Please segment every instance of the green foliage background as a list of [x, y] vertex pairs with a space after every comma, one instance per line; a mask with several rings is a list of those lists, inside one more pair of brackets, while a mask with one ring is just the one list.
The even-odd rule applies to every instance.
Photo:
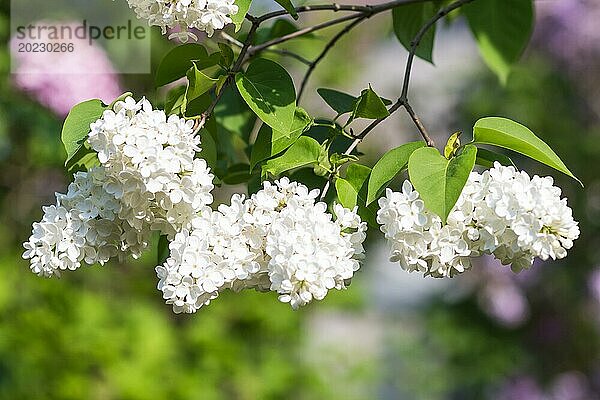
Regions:
[[[491, 72], [482, 72], [465, 85], [463, 101], [457, 105], [454, 124], [468, 132], [475, 120], [484, 115], [507, 115], [542, 134], [588, 188], [583, 190], [573, 181], [540, 165], [518, 160], [528, 171], [554, 175], [581, 223], [582, 236], [565, 261], [536, 267], [544, 269], [540, 279], [527, 293], [532, 316], [518, 329], [503, 328], [481, 311], [472, 295], [451, 303], [440, 297], [407, 313], [385, 313], [384, 353], [352, 365], [343, 374], [336, 367], [354, 357], [353, 348], [345, 355], [323, 352], [317, 360], [329, 358], [331, 363], [316, 362], [307, 338], [313, 335], [328, 336], [328, 332], [309, 332], [311, 319], [321, 311], [361, 317], [372, 307], [359, 273], [349, 291], [329, 294], [326, 300], [294, 313], [271, 294], [227, 293], [195, 316], [174, 316], [157, 291], [153, 268], [157, 254], [149, 254], [140, 261], [86, 268], [49, 281], [32, 275], [21, 257], [21, 242], [27, 238], [32, 222], [41, 216], [40, 205], [53, 202], [53, 191], [65, 189], [68, 178], [63, 169], [64, 155], [59, 137], [61, 121], [11, 85], [9, 73], [8, 36], [8, 6], [2, 3], [0, 18], [0, 170], [0, 399], [315, 399], [373, 398], [388, 393], [408, 399], [493, 399], [495, 391], [504, 380], [526, 372], [545, 384], [564, 371], [579, 371], [588, 378], [594, 394], [600, 387], [598, 376], [600, 369], [599, 310], [592, 301], [587, 284], [590, 272], [597, 266], [600, 231], [600, 208], [589, 204], [599, 194], [600, 125], [578, 91], [575, 81], [533, 49], [502, 88]], [[370, 43], [362, 33], [351, 36], [325, 62], [315, 80], [335, 85], [352, 78], [352, 62], [337, 67], [335, 59]], [[151, 76], [125, 76], [126, 86], [136, 93], [153, 94]], [[153, 57], [155, 66], [170, 44], [158, 37], [154, 41]], [[558, 335], [545, 335], [549, 321], [559, 326]], [[315, 53], [310, 39], [297, 44], [298, 48]], [[375, 42], [388, 33], [376, 27], [370, 34]]]

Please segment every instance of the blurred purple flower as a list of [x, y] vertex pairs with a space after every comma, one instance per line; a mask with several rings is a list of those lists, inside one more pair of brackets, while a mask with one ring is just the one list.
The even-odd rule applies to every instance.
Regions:
[[549, 400], [544, 394], [543, 390], [533, 378], [528, 376], [521, 376], [512, 379], [505, 383], [496, 397], [497, 400]]
[[600, 303], [600, 268], [599, 268], [595, 270], [591, 273], [591, 274], [588, 281], [588, 286], [594, 299], [598, 302]]
[[558, 375], [554, 380], [551, 389], [551, 398], [554, 400], [587, 400], [598, 399], [592, 393], [587, 378], [581, 373], [577, 371], [570, 371]]
[[[123, 92], [119, 82], [117, 72], [103, 49], [94, 43], [89, 44], [86, 39], [78, 39], [74, 37], [66, 40], [51, 39], [47, 38], [30, 43], [74, 43], [74, 51], [56, 52], [17, 52], [17, 43], [28, 43], [13, 38], [11, 42], [12, 61], [15, 65], [13, 79], [15, 85], [20, 89], [29, 94], [60, 116], [65, 116], [74, 105], [82, 101], [93, 98], [98, 98], [108, 103], [112, 101]], [[80, 24], [74, 23], [40, 21], [39, 25], [54, 26], [70, 26], [74, 28]]]
[[514, 328], [523, 324], [529, 316], [529, 305], [524, 289], [534, 284], [537, 279], [537, 268], [533, 267], [516, 274], [508, 266], [503, 266], [496, 260], [490, 257], [481, 257], [475, 272], [468, 279], [468, 285], [475, 291], [481, 309], [499, 324], [509, 328]]
[[495, 398], [498, 400], [590, 400], [597, 399], [590, 388], [589, 383], [585, 375], [578, 371], [568, 371], [556, 376], [547, 390], [544, 390], [532, 376], [518, 376], [506, 381], [503, 385]]
[[600, 29], [598, 29], [598, 21], [600, 21], [600, 0], [556, 0], [552, 1], [536, 2], [537, 23], [534, 39], [539, 46], [547, 50], [555, 57], [565, 64], [574, 72], [589, 65], [590, 59], [600, 58]]

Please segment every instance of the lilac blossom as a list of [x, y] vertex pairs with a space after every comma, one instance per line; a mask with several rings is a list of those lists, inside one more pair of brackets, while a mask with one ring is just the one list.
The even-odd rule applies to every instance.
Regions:
[[[13, 81], [16, 87], [27, 93], [59, 116], [64, 117], [74, 105], [82, 101], [93, 98], [98, 98], [107, 103], [111, 102], [123, 92], [115, 69], [105, 51], [99, 46], [95, 44], [89, 44], [87, 40], [74, 37], [64, 41], [53, 39], [36, 40], [36, 43], [73, 43], [74, 52], [18, 52], [16, 43], [35, 43], [22, 41], [15, 38], [11, 39], [11, 48], [13, 67]], [[54, 25], [77, 27], [77, 23], [67, 23], [61, 22]], [[53, 26], [52, 22], [38, 22], [39, 25]]]

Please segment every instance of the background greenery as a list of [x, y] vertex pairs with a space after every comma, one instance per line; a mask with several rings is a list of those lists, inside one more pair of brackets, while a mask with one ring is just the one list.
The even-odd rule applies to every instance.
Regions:
[[[35, 98], [16, 88], [9, 73], [9, 7], [2, 1], [0, 20], [0, 71], [0, 219], [0, 399], [311, 399], [315, 398], [514, 399], [592, 400], [600, 397], [600, 298], [593, 297], [600, 289], [592, 278], [598, 264], [600, 229], [600, 139], [597, 99], [600, 58], [591, 52], [575, 60], [562, 58], [548, 46], [550, 33], [541, 30], [504, 87], [485, 67], [460, 83], [460, 94], [444, 124], [467, 131], [483, 115], [501, 115], [520, 121], [545, 138], [587, 187], [583, 190], [567, 177], [520, 159], [516, 163], [533, 173], [554, 174], [581, 225], [582, 235], [565, 261], [535, 265], [536, 279], [519, 287], [529, 306], [528, 316], [515, 326], [507, 326], [481, 307], [477, 291], [486, 281], [470, 285], [466, 291], [453, 282], [407, 308], [381, 307], [377, 302], [376, 289], [364, 282], [377, 260], [368, 260], [348, 291], [329, 294], [326, 299], [294, 313], [271, 294], [227, 293], [196, 315], [175, 316], [155, 288], [154, 253], [139, 261], [90, 267], [50, 280], [35, 277], [21, 258], [21, 244], [28, 236], [32, 223], [41, 216], [40, 204], [53, 203], [53, 191], [63, 191], [69, 179], [63, 168], [64, 156], [59, 136], [62, 119], [37, 103]], [[385, 46], [391, 39], [391, 19], [383, 18], [343, 40], [313, 77], [320, 86], [347, 88], [361, 65], [368, 77], [368, 65], [383, 62], [377, 59], [364, 60], [359, 57], [370, 47]], [[153, 88], [151, 76], [129, 75], [120, 77], [123, 87], [160, 102]], [[152, 55], [154, 66], [172, 45], [156, 34]], [[293, 44], [306, 54], [318, 54], [319, 37]], [[323, 104], [311, 96], [305, 107], [316, 117]], [[336, 323], [357, 328], [337, 336]], [[372, 143], [365, 153], [387, 150]], [[325, 340], [330, 336], [344, 339], [337, 343]], [[377, 248], [372, 239], [366, 252]], [[302, 67], [290, 64], [292, 70]]]

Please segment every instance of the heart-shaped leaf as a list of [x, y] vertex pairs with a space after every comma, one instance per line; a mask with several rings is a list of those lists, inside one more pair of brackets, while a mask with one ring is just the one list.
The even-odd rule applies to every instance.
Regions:
[[466, 145], [458, 155], [449, 160], [444, 157], [435, 148], [426, 147], [415, 150], [410, 157], [408, 166], [409, 176], [413, 185], [420, 195], [428, 209], [438, 215], [444, 223], [448, 215], [456, 203], [469, 176], [474, 166], [478, 148], [472, 145]]

